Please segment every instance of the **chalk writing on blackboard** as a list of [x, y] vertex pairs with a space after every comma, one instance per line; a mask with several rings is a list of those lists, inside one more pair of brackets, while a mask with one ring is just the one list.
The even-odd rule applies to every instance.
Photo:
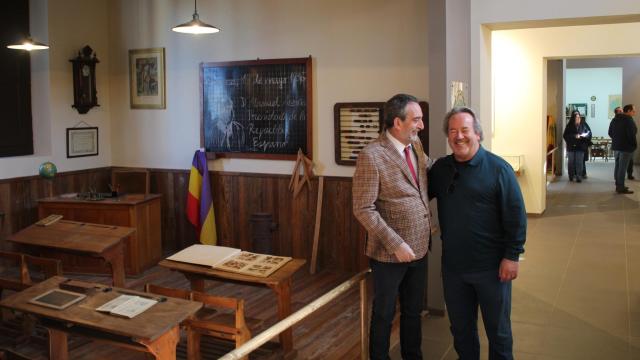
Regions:
[[299, 59], [283, 59], [201, 64], [202, 120], [201, 141], [207, 152], [225, 156], [277, 158], [295, 158], [299, 148], [309, 156], [311, 149], [311, 130], [309, 98], [311, 89], [309, 78], [311, 62], [310, 57]]

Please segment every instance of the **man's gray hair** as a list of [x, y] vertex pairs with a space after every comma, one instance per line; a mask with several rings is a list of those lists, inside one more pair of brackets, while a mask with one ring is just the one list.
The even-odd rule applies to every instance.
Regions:
[[473, 126], [475, 133], [480, 136], [480, 141], [484, 139], [482, 127], [473, 110], [470, 108], [462, 106], [463, 107], [455, 107], [448, 112], [445, 116], [443, 124], [443, 129], [444, 133], [448, 136], [449, 126], [449, 122], [452, 117], [457, 114], [462, 113], [467, 113], [472, 117], [473, 121]]

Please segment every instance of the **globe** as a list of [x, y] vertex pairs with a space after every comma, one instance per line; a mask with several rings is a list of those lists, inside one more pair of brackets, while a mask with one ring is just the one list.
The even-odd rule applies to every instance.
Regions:
[[56, 174], [57, 173], [57, 169], [56, 165], [51, 162], [43, 162], [39, 167], [39, 175], [44, 178], [48, 179], [52, 179]]

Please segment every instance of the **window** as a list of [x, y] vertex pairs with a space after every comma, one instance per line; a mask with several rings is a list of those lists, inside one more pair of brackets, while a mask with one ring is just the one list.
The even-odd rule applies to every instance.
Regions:
[[27, 155], [33, 154], [33, 139], [31, 105], [30, 55], [28, 51], [12, 50], [5, 47], [10, 44], [29, 34], [29, 0], [13, 0], [11, 1], [0, 1], [0, 85], [0, 108], [2, 112], [0, 116], [0, 157]]

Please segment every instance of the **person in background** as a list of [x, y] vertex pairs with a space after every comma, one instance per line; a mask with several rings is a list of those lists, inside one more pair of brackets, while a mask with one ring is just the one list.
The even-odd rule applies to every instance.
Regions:
[[633, 194], [632, 190], [625, 186], [625, 176], [634, 151], [637, 147], [637, 142], [636, 138], [637, 128], [632, 116], [635, 115], [635, 108], [633, 104], [629, 104], [624, 106], [622, 114], [617, 114], [612, 120], [609, 127], [608, 133], [612, 141], [612, 147], [615, 157], [615, 168], [614, 172], [616, 192], [620, 194]]
[[[630, 180], [635, 180], [635, 178], [633, 175], [633, 167], [634, 165], [633, 160], [633, 156], [632, 156], [627, 169], [627, 179]], [[617, 107], [614, 109], [614, 113], [615, 115], [623, 113], [623, 111], [622, 107]]]
[[418, 132], [424, 128], [422, 111], [415, 97], [400, 93], [387, 101], [384, 107], [384, 130], [378, 138], [367, 145], [359, 154], [353, 179], [353, 213], [367, 231], [366, 254], [370, 259], [374, 288], [369, 344], [371, 359], [389, 359], [390, 335], [398, 296], [400, 304], [400, 337], [401, 355], [403, 359], [422, 359], [421, 317], [426, 275], [426, 255], [428, 250], [431, 226], [427, 192], [427, 167], [429, 160], [418, 137]]
[[479, 360], [480, 348], [477, 326], [479, 306], [489, 344], [489, 360], [513, 360], [513, 342], [510, 319], [512, 282], [518, 275], [519, 255], [524, 252], [527, 220], [523, 198], [512, 167], [503, 159], [486, 150], [480, 144], [484, 136], [480, 124], [471, 108], [459, 107], [451, 110], [445, 117], [444, 130], [453, 153], [438, 160], [429, 171], [429, 197], [437, 199], [438, 214], [442, 241], [442, 271], [444, 295], [454, 341], [454, 346], [459, 358], [465, 360]]
[[576, 182], [580, 183], [583, 172], [584, 158], [586, 152], [592, 136], [591, 132], [585, 124], [581, 116], [579, 111], [573, 111], [564, 131], [563, 136], [566, 143], [568, 156], [568, 166], [569, 180], [573, 182], [574, 178]]
[[586, 117], [582, 117], [582, 121], [587, 130], [589, 134], [589, 138], [587, 142], [586, 141], [587, 148], [584, 153], [583, 162], [582, 179], [587, 179], [586, 164], [589, 159], [589, 152], [590, 148], [593, 144], [591, 141], [592, 136], [592, 132], [590, 128], [590, 127], [586, 121]]

